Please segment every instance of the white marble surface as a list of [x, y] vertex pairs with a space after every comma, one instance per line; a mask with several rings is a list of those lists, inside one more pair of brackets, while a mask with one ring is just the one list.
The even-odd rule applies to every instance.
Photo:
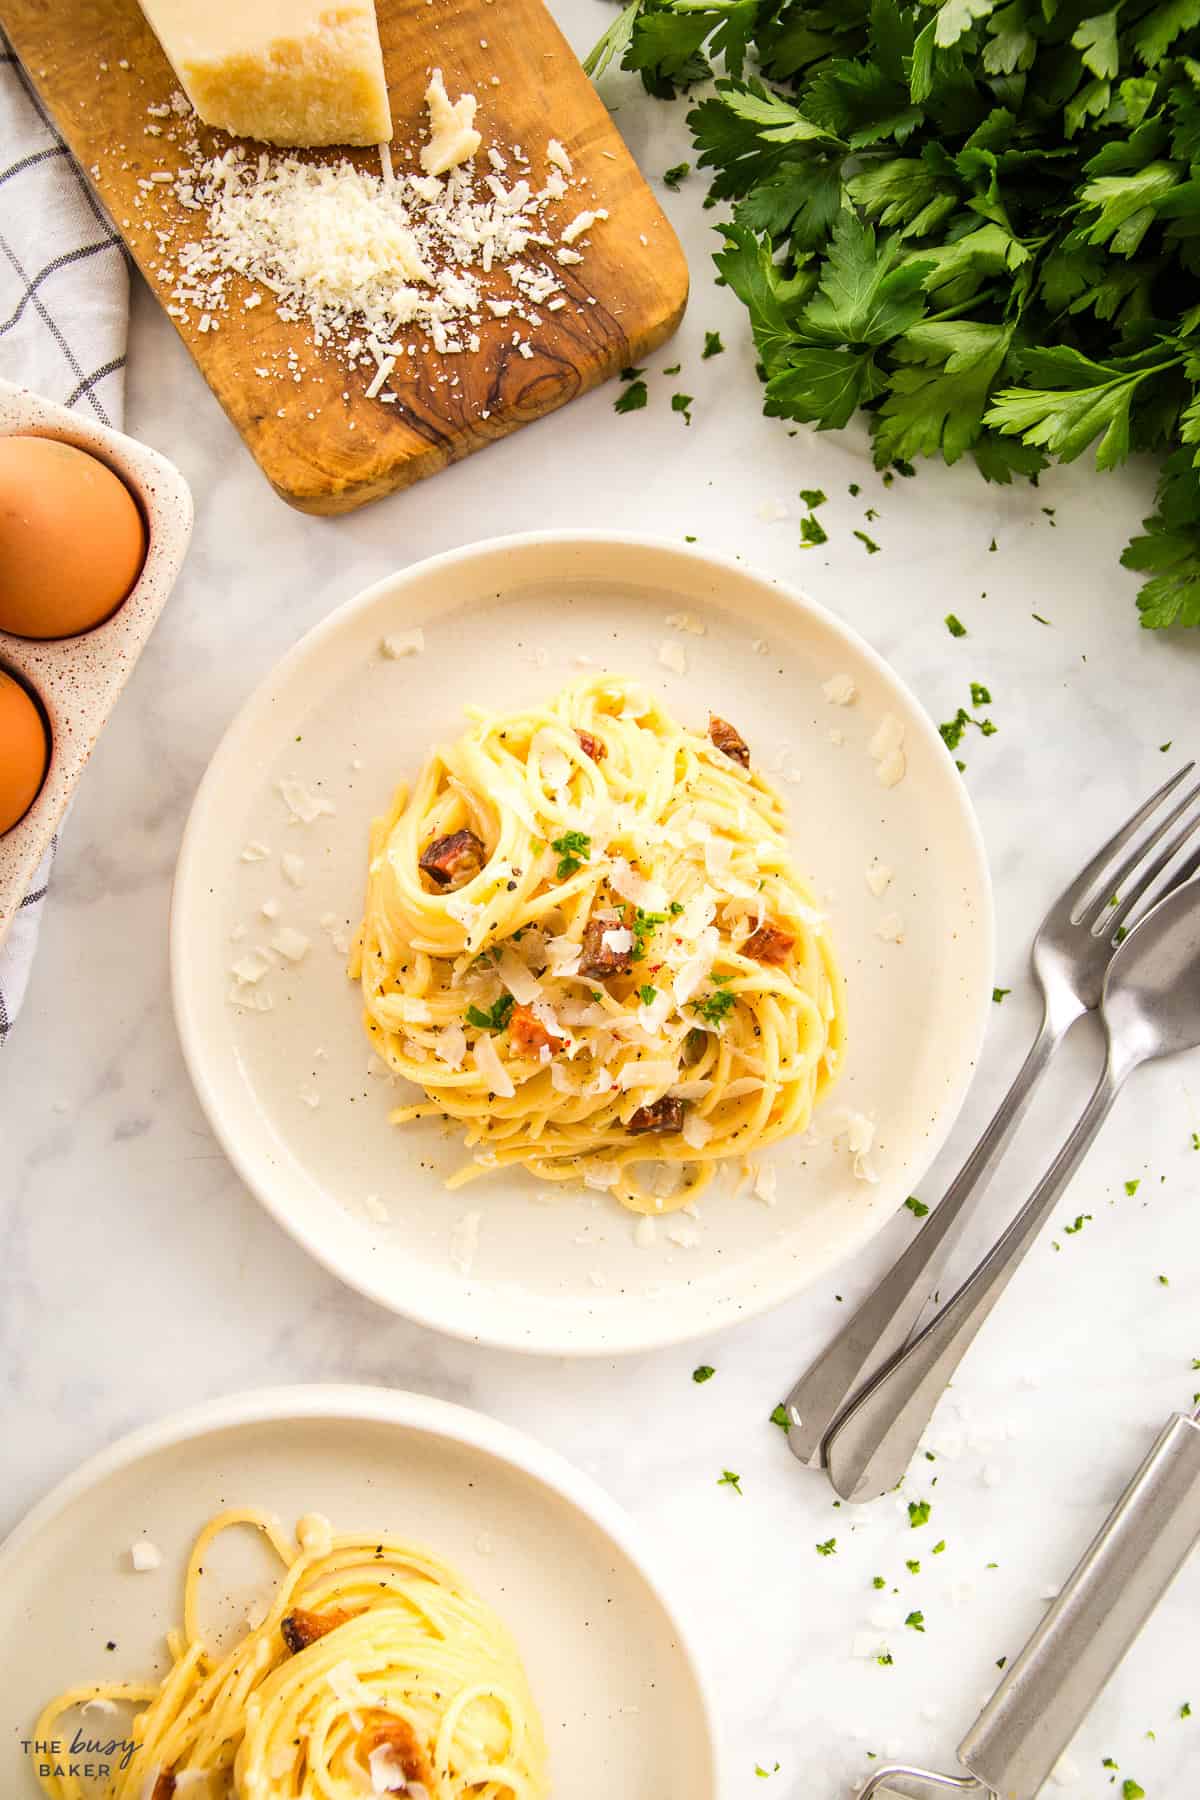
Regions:
[[[275, 1228], [235, 1177], [204, 1123], [180, 1060], [167, 995], [166, 918], [172, 867], [192, 790], [236, 706], [274, 660], [331, 607], [389, 569], [472, 538], [545, 524], [691, 534], [794, 580], [866, 633], [940, 720], [968, 701], [972, 678], [992, 688], [997, 735], [967, 738], [964, 755], [992, 860], [999, 915], [999, 981], [1014, 992], [995, 1013], [982, 1071], [947, 1152], [921, 1188], [934, 1199], [1007, 1083], [1036, 1020], [1026, 947], [1046, 903], [1094, 842], [1191, 749], [1199, 644], [1140, 633], [1118, 551], [1148, 504], [1152, 471], [1054, 473], [1038, 489], [989, 490], [967, 466], [881, 486], [859, 433], [819, 436], [762, 419], [742, 311], [713, 281], [711, 220], [695, 177], [664, 201], [690, 252], [695, 296], [680, 336], [653, 359], [650, 408], [621, 418], [608, 388], [416, 490], [334, 523], [295, 515], [270, 493], [151, 300], [135, 295], [127, 427], [176, 459], [194, 487], [199, 521], [189, 566], [83, 783], [62, 853], [27, 1009], [0, 1066], [0, 1373], [4, 1394], [0, 1526], [8, 1527], [47, 1486], [120, 1432], [197, 1399], [267, 1382], [348, 1379], [409, 1386], [482, 1408], [538, 1434], [598, 1476], [634, 1513], [691, 1602], [731, 1743], [731, 1797], [760, 1793], [755, 1763], [796, 1800], [835, 1800], [870, 1766], [866, 1753], [901, 1751], [947, 1766], [1005, 1656], [1014, 1654], [1161, 1423], [1200, 1386], [1200, 1233], [1191, 1213], [1199, 1176], [1200, 1072], [1190, 1058], [1139, 1076], [1061, 1210], [1092, 1215], [1081, 1232], [1040, 1243], [964, 1368], [935, 1435], [946, 1453], [909, 1482], [934, 1508], [929, 1526], [911, 1532], [900, 1501], [836, 1510], [824, 1479], [797, 1466], [767, 1413], [914, 1227], [906, 1212], [853, 1268], [763, 1320], [676, 1352], [612, 1363], [549, 1364], [480, 1352], [408, 1325], [339, 1287]], [[1183, 1795], [1200, 1774], [1199, 1566], [1180, 1581], [1073, 1748], [1074, 1794], [1093, 1800], [1135, 1777], [1151, 1800]], [[997, 1190], [997, 1210], [1022, 1198], [1063, 1117], [1083, 1099], [1097, 1053], [1085, 1029]], [[688, 153], [681, 111], [621, 91], [619, 121], [651, 177]], [[797, 489], [823, 486], [828, 546], [800, 552]], [[564, 25], [582, 48], [611, 15], [598, 0], [557, 0]], [[852, 1641], [877, 1627], [894, 1666], [852, 1658]], [[873, 505], [877, 557], [849, 535]], [[727, 354], [700, 362], [704, 329], [721, 328]], [[676, 388], [695, 394], [691, 428], [668, 408]], [[954, 609], [970, 634], [955, 642], [941, 623]], [[716, 1484], [723, 1467], [740, 1472], [743, 1493]], [[897, 1054], [922, 1020], [896, 1021]], [[718, 1371], [703, 1387], [690, 1380], [700, 1361]], [[923, 1635], [902, 1624], [912, 1608], [925, 1614]]]

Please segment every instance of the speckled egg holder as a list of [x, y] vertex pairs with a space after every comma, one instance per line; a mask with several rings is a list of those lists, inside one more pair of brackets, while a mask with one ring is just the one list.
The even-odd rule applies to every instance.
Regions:
[[66, 639], [37, 642], [0, 631], [0, 669], [21, 679], [41, 703], [51, 734], [50, 764], [39, 795], [25, 817], [0, 838], [0, 940], [2, 944], [98, 738], [179, 574], [190, 538], [193, 515], [191, 493], [178, 468], [154, 450], [12, 383], [0, 381], [0, 433], [46, 436], [76, 445], [108, 465], [125, 483], [138, 502], [147, 526], [148, 548], [143, 568], [128, 598], [110, 619], [89, 632]]

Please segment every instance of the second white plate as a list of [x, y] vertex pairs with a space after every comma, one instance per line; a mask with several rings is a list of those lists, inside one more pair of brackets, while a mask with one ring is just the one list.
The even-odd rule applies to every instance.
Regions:
[[[336, 612], [298, 644], [253, 695], [224, 738], [198, 791], [178, 864], [171, 929], [173, 995], [185, 1056], [213, 1129], [248, 1185], [292, 1235], [342, 1278], [392, 1309], [474, 1341], [553, 1353], [631, 1351], [681, 1340], [758, 1312], [792, 1295], [861, 1245], [903, 1203], [941, 1144], [962, 1100], [979, 1048], [992, 980], [992, 907], [982, 843], [959, 775], [927, 716], [889, 668], [853, 632], [811, 602], [731, 562], [657, 542], [559, 534], [496, 540], [436, 558], [381, 582]], [[397, 1129], [386, 1122], [392, 1089], [366, 1045], [357, 990], [346, 978], [344, 947], [360, 916], [368, 823], [436, 742], [458, 734], [465, 702], [506, 709], [549, 696], [588, 662], [650, 684], [684, 721], [703, 723], [709, 708], [733, 720], [789, 798], [794, 854], [826, 904], [847, 986], [847, 1049], [841, 1081], [807, 1137], [774, 1149], [777, 1203], [768, 1207], [728, 1179], [702, 1200], [699, 1219], [661, 1221], [652, 1246], [635, 1243], [633, 1219], [605, 1196], [546, 1187], [519, 1171], [498, 1172], [454, 1194], [441, 1185], [464, 1154], [436, 1121]], [[303, 962], [277, 965], [261, 984], [271, 1010], [251, 1012], [230, 1005], [231, 965], [285, 922], [313, 940]], [[841, 1106], [875, 1120], [875, 1183], [860, 1178], [832, 1126]], [[867, 746], [886, 712], [903, 723], [906, 779], [884, 789]], [[290, 777], [337, 809], [297, 824], [278, 789]], [[425, 651], [398, 661], [380, 654], [384, 637], [421, 626]], [[851, 706], [832, 705], [821, 689], [836, 674], [849, 674], [858, 694]], [[864, 873], [878, 859], [894, 872], [885, 895], [870, 892]], [[303, 858], [302, 887], [286, 878], [282, 856]], [[702, 635], [667, 624], [682, 611], [704, 628]]]

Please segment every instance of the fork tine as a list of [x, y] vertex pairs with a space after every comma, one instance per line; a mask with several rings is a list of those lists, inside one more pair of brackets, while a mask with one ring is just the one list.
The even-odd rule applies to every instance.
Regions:
[[1088, 863], [1063, 896], [1063, 901], [1069, 903], [1072, 922], [1078, 921], [1114, 857], [1121, 851], [1161, 803], [1196, 766], [1190, 761], [1160, 787], [1127, 821]]
[[1107, 914], [1115, 930], [1131, 909], [1168, 865], [1200, 824], [1200, 813], [1196, 814], [1177, 831], [1167, 845], [1149, 865], [1128, 893], [1124, 891], [1126, 881], [1141, 869], [1144, 858], [1172, 827], [1191, 810], [1200, 794], [1200, 784], [1196, 784], [1166, 816], [1145, 842], [1134, 851], [1112, 878], [1113, 897], [1119, 898], [1115, 908], [1102, 899], [1100, 903], [1100, 916]]

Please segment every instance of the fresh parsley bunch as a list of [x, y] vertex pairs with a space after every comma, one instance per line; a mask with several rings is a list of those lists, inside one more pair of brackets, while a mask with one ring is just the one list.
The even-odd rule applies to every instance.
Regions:
[[712, 171], [712, 199], [733, 202], [717, 267], [750, 312], [769, 414], [837, 429], [866, 407], [878, 466], [939, 454], [950, 463], [970, 452], [985, 478], [1004, 483], [1095, 448], [1096, 467], [1109, 470], [1137, 450], [1162, 457], [1156, 509], [1121, 560], [1148, 577], [1137, 601], [1144, 626], [1200, 625], [1200, 0], [1121, 0], [1104, 12], [1085, 0], [632, 0], [586, 61], [594, 75], [616, 60], [660, 96], [725, 71], [688, 115], [701, 166]]

